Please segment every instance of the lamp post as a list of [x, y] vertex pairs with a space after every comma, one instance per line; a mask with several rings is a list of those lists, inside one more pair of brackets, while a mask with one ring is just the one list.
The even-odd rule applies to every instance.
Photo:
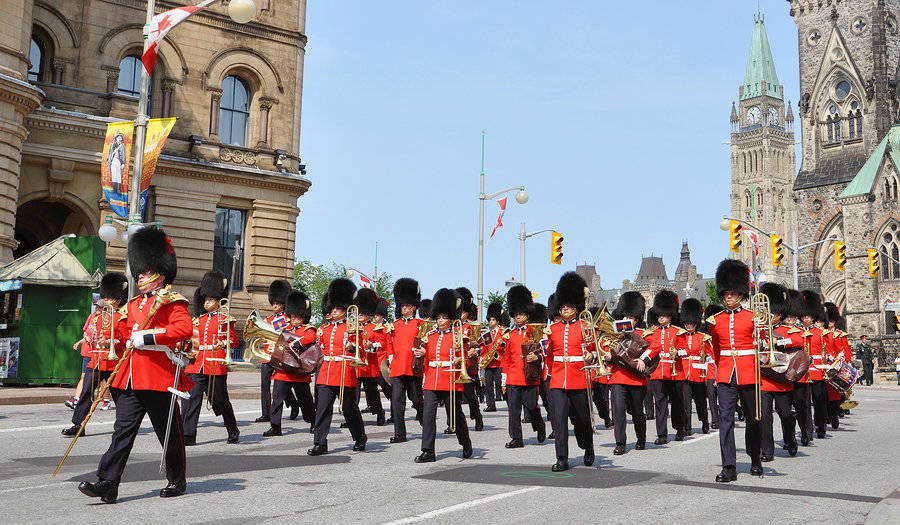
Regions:
[[527, 238], [537, 235], [541, 233], [557, 231], [557, 229], [544, 229], [533, 232], [527, 233], [526, 232], [524, 220], [521, 224], [519, 236], [520, 242], [520, 277], [522, 285], [526, 285], [526, 273], [525, 250], [526, 243], [525, 242]]
[[478, 320], [481, 321], [483, 314], [483, 266], [484, 244], [484, 211], [485, 201], [514, 190], [518, 190], [515, 196], [516, 201], [520, 204], [524, 204], [528, 202], [529, 196], [526, 192], [524, 186], [514, 186], [489, 194], [485, 194], [484, 148], [485, 134], [483, 130], [482, 135], [482, 158], [480, 178], [480, 191], [478, 195], [479, 203], [479, 229], [478, 252], [478, 275], [477, 282]]

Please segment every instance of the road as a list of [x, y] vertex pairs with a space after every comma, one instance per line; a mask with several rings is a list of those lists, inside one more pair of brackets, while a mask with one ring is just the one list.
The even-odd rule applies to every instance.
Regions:
[[[828, 439], [818, 439], [792, 459], [780, 448], [780, 428], [776, 428], [777, 460], [766, 465], [764, 478], [749, 477], [742, 430], [737, 431], [739, 479], [732, 484], [715, 484], [719, 460], [718, 434], [696, 434], [685, 441], [635, 452], [629, 426], [629, 452], [623, 456], [612, 456], [612, 429], [597, 429], [597, 464], [584, 468], [580, 456], [572, 459], [573, 470], [555, 475], [549, 468], [555, 458], [551, 441], [539, 445], [526, 425], [526, 449], [505, 449], [507, 419], [503, 402], [499, 413], [486, 414], [486, 430], [472, 433], [476, 455], [463, 461], [454, 436], [438, 436], [437, 463], [418, 465], [411, 460], [420, 451], [419, 424], [409, 420], [410, 443], [390, 445], [391, 427], [378, 427], [367, 413], [368, 451], [355, 453], [347, 430], [332, 429], [329, 455], [311, 459], [305, 453], [312, 443], [306, 423], [285, 420], [283, 437], [261, 438], [268, 425], [251, 422], [258, 414], [258, 400], [240, 399], [234, 403], [242, 434], [239, 445], [226, 445], [222, 423], [204, 408], [196, 447], [188, 448], [188, 494], [163, 501], [156, 494], [165, 483], [157, 473], [160, 447], [146, 420], [131, 456], [116, 505], [103, 505], [76, 490], [77, 481], [93, 480], [97, 461], [109, 444], [114, 412], [99, 412], [56, 479], [50, 476], [69, 441], [59, 435], [72, 413], [59, 404], [7, 406], [0, 414], [0, 503], [6, 523], [113, 523], [131, 515], [145, 522], [230, 523], [294, 521], [304, 523], [457, 523], [590, 522], [594, 523], [718, 521], [724, 519], [732, 523], [900, 523], [900, 472], [897, 455], [900, 430], [900, 390], [857, 387], [855, 397], [861, 404]], [[570, 454], [578, 452], [571, 436]]]

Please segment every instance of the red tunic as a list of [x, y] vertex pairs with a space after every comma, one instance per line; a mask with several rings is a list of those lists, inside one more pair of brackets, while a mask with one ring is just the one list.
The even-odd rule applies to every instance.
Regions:
[[[553, 323], [545, 330], [545, 337], [548, 341], [547, 346], [547, 357], [550, 368], [550, 388], [575, 389], [583, 389], [587, 388], [584, 366], [584, 356], [582, 346], [583, 340], [582, 336], [581, 321], [576, 319], [570, 322], [561, 321]], [[594, 343], [589, 343], [586, 349], [590, 352], [594, 352]]]
[[[501, 367], [501, 363], [504, 355], [501, 345], [501, 349], [498, 353], [498, 356], [488, 364], [486, 368], [496, 368]], [[498, 326], [498, 327], [490, 330], [492, 345], [498, 337], [502, 338], [504, 333], [504, 329]], [[488, 347], [483, 347], [481, 353], [483, 354], [487, 352], [490, 346], [486, 346]], [[499, 343], [497, 344], [502, 345], [504, 343]]]
[[454, 382], [459, 376], [459, 372], [451, 372], [450, 369], [459, 370], [459, 366], [452, 366], [451, 359], [459, 357], [460, 349], [452, 349], [453, 339], [452, 330], [440, 331], [434, 330], [428, 333], [426, 348], [424, 381], [423, 386], [424, 390], [441, 391], [451, 391], [451, 384], [454, 390], [459, 392], [463, 391], [463, 383]]
[[[140, 329], [155, 303], [161, 303], [156, 313], [143, 329], [152, 331], [157, 348], [166, 347], [170, 350], [191, 337], [193, 330], [192, 319], [187, 309], [188, 300], [176, 293], [171, 293], [167, 287], [146, 295], [140, 295], [130, 300], [124, 307], [125, 315], [116, 328], [117, 340], [128, 341], [133, 331]], [[146, 348], [133, 350], [127, 361], [123, 363], [111, 386], [115, 388], [124, 389], [131, 387], [136, 390], [150, 390], [166, 392], [174, 384], [175, 364], [170, 360], [165, 352]], [[183, 373], [179, 383], [179, 390], [186, 391], [193, 387], [193, 382]]]
[[526, 330], [530, 328], [526, 326], [525, 327], [517, 328], [502, 336], [505, 342], [505, 349], [501, 357], [501, 363], [503, 371], [503, 384], [515, 386], [529, 386], [538, 385], [541, 381], [529, 382], [525, 381], [525, 362], [522, 356], [522, 347]]
[[739, 385], [755, 384], [755, 356], [753, 334], [753, 313], [749, 310], [740, 307], [734, 311], [725, 310], [707, 319], [710, 326], [712, 341], [712, 355], [716, 362], [717, 372], [716, 379], [718, 383], [729, 383], [734, 373]]
[[650, 331], [646, 331], [644, 337], [650, 344], [650, 349], [659, 355], [660, 361], [658, 366], [651, 375], [650, 379], [663, 380], [670, 380], [685, 379], [686, 377], [679, 363], [680, 359], [671, 359], [671, 352], [676, 348], [675, 343], [677, 335], [681, 329], [672, 325], [668, 325]]
[[[84, 353], [86, 348], [89, 353], [90, 359], [87, 368], [98, 369], [101, 371], [112, 371], [119, 359], [109, 360], [105, 358], [108, 356], [108, 345], [106, 348], [94, 346], [94, 343], [100, 340], [109, 340], [110, 336], [110, 316], [104, 315], [102, 311], [98, 311], [90, 315], [87, 322], [91, 324], [90, 329], [85, 328], [85, 338], [86, 342], [82, 345], [82, 353]], [[116, 356], [120, 356], [124, 353], [125, 342], [116, 337], [114, 333], [115, 343]], [[113, 316], [115, 325], [119, 323], [123, 317], [121, 313], [115, 312]]]
[[376, 324], [372, 322], [367, 322], [362, 327], [365, 334], [365, 338], [369, 344], [364, 347], [364, 354], [367, 366], [357, 369], [358, 378], [374, 378], [380, 376], [380, 370], [378, 354], [379, 348], [375, 344], [383, 345], [383, 335]]
[[[609, 378], [609, 384], [616, 384], [636, 386], [642, 386], [647, 384], [647, 377], [641, 374], [636, 374], [622, 367], [611, 364], [609, 365], [611, 374]], [[649, 348], [644, 354], [651, 358], [655, 357], [658, 353], [658, 349]], [[642, 337], [649, 332], [638, 328], [635, 333]]]
[[[192, 363], [185, 367], [185, 371], [190, 374], [227, 375], [227, 367], [220, 361], [214, 361], [210, 359], [223, 359], [227, 356], [225, 347], [215, 349], [215, 345], [220, 341], [225, 341], [224, 334], [220, 336], [219, 332], [220, 324], [225, 322], [225, 317], [215, 312], [201, 315], [192, 321], [197, 328], [197, 338], [194, 342], [197, 355]], [[236, 348], [239, 342], [235, 329], [235, 321], [232, 317], [228, 319], [228, 338], [231, 348]]]
[[[834, 363], [840, 359], [846, 362], [850, 362], [845, 356], [845, 351], [843, 346], [840, 342], [842, 332], [837, 329], [825, 330], [826, 351], [830, 358], [830, 363]], [[831, 385], [831, 383], [826, 381], [829, 401], [836, 401], [842, 399], [842, 393], [836, 388]], [[851, 357], [852, 360], [852, 352]]]
[[98, 309], [96, 311], [91, 313], [86, 320], [83, 329], [84, 336], [82, 344], [80, 348], [80, 355], [83, 357], [92, 358], [93, 342], [102, 337], [98, 337], [97, 330], [97, 319], [102, 310]]
[[820, 328], [815, 326], [805, 330], [803, 335], [806, 340], [806, 348], [811, 358], [811, 363], [808, 375], [809, 380], [814, 381], [819, 381], [824, 380], [824, 371], [828, 368], [823, 359], [823, 354], [827, 351], [824, 331]]
[[711, 355], [711, 336], [697, 331], [691, 332], [681, 329], [675, 339], [675, 347], [678, 352], [681, 369], [680, 379], [685, 379], [694, 382], [705, 382], [706, 378], [707, 366], [705, 359], [701, 360], [701, 348], [706, 357]]
[[423, 321], [419, 319], [412, 318], [396, 320], [386, 328], [386, 339], [389, 343], [388, 355], [392, 355], [392, 359], [390, 369], [390, 377], [409, 376], [414, 375], [412, 371], [412, 351], [416, 336], [418, 335], [419, 326]]
[[[299, 336], [299, 344], [304, 346], [315, 343], [317, 339], [317, 330], [315, 326], [308, 324], [295, 327], [288, 325], [284, 330]], [[272, 376], [273, 380], [304, 383], [310, 383], [311, 379], [310, 375], [289, 373], [279, 370], [275, 370]]]
[[327, 323], [320, 328], [319, 335], [319, 343], [324, 361], [317, 375], [316, 385], [340, 386], [342, 384], [346, 387], [357, 387], [357, 368], [350, 366], [350, 359], [353, 354], [345, 351], [347, 324], [345, 320]]

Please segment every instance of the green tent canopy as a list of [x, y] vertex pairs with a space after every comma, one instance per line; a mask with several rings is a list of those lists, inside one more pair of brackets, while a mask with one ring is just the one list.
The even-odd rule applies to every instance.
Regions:
[[15, 260], [0, 268], [0, 282], [13, 281], [19, 281], [24, 285], [40, 285], [62, 287], [82, 287], [97, 288], [102, 277], [102, 271], [98, 268], [92, 276], [86, 269], [85, 265], [75, 253], [70, 249], [70, 245], [76, 246], [75, 242], [66, 243], [67, 239], [76, 239], [74, 234], [62, 236], [51, 242]]

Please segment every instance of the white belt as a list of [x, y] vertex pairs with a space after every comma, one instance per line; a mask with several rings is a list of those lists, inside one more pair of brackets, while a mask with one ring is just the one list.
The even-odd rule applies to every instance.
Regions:
[[707, 367], [705, 364], [701, 364], [693, 363], [691, 364], [692, 368], [697, 369], [705, 370]]
[[722, 356], [730, 356], [734, 357], [743, 356], [748, 356], [755, 355], [756, 351], [752, 349], [748, 350], [724, 350], [719, 354]]
[[554, 356], [554, 362], [584, 362], [584, 357], [582, 356]]
[[675, 361], [671, 359], [660, 359], [660, 362], [664, 363], [668, 363], [673, 364]]
[[198, 345], [198, 350], [201, 351], [208, 351], [213, 350], [215, 349], [215, 345]]
[[325, 355], [327, 356], [323, 356], [323, 361], [327, 361], [337, 362], [347, 360], [350, 360], [344, 356], [331, 356]]
[[823, 371], [827, 371], [827, 370], [831, 369], [831, 366], [827, 365], [813, 364], [812, 367], [816, 368]]
[[428, 366], [435, 368], [446, 368], [451, 366], [453, 362], [449, 361], [429, 361]]
[[685, 350], [678, 350], [677, 353], [678, 356], [683, 357], [688, 355], [687, 351]]

